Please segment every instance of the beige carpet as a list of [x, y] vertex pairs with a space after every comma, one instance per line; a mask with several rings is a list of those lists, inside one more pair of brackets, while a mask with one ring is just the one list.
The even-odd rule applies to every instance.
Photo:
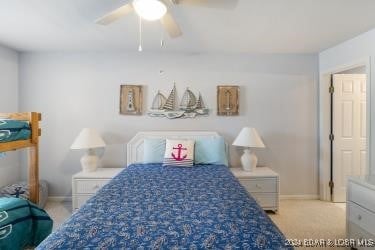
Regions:
[[[325, 240], [346, 239], [346, 212], [344, 203], [334, 203], [315, 200], [282, 200], [280, 203], [280, 210], [278, 214], [269, 214], [271, 218], [284, 234], [287, 239], [297, 239], [301, 240], [308, 239], [323, 239]], [[313, 249], [346, 249], [344, 248], [331, 248], [317, 247]], [[311, 247], [301, 247], [300, 249], [311, 249]]]
[[[280, 211], [276, 214], [269, 213], [271, 218], [288, 239], [298, 239], [302, 240], [307, 239], [330, 239], [332, 240], [345, 238], [345, 204], [338, 204], [314, 200], [282, 200], [280, 203]], [[45, 208], [50, 215], [54, 220], [54, 231], [58, 228], [64, 220], [70, 216], [71, 212], [71, 204], [66, 202], [62, 203], [58, 202], [48, 202]], [[314, 249], [338, 249], [340, 248], [315, 248]], [[312, 249], [301, 247], [300, 249]]]
[[71, 216], [72, 207], [71, 202], [62, 202], [48, 201], [46, 204], [45, 208], [44, 208], [53, 220], [54, 222], [53, 227], [53, 231], [55, 231], [65, 220]]

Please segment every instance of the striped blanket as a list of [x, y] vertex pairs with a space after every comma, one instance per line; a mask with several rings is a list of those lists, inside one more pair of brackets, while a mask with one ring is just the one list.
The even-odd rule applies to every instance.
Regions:
[[28, 246], [37, 246], [42, 241], [51, 233], [53, 222], [46, 212], [27, 200], [16, 198], [0, 198], [0, 250], [8, 250], [22, 249]]

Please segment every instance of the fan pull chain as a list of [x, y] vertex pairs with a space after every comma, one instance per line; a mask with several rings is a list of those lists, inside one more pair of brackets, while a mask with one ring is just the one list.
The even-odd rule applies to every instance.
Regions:
[[163, 48], [164, 48], [165, 44], [164, 38], [164, 34], [163, 29], [160, 29], [161, 33], [160, 31], [160, 47]]
[[143, 51], [142, 44], [142, 19], [143, 18], [139, 17], [139, 46], [138, 51], [141, 52]]

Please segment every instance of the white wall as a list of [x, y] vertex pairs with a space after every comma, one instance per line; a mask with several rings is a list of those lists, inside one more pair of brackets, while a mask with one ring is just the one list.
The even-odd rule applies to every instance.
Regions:
[[[371, 79], [370, 84], [369, 95], [371, 99], [369, 104], [370, 108], [369, 113], [370, 115], [375, 108], [375, 77], [370, 77], [375, 75], [375, 29], [374, 29], [336, 46], [319, 53], [319, 70], [321, 74], [325, 73], [340, 67], [345, 67], [367, 60], [371, 61], [371, 66], [366, 73], [369, 73], [368, 79]], [[370, 142], [368, 142], [370, 147], [370, 172], [375, 173], [375, 115], [371, 115], [370, 122], [370, 132], [373, 131], [370, 135]]]
[[353, 68], [346, 70], [342, 71], [336, 74], [366, 74], [366, 66], [360, 66], [358, 67]]
[[[3, 46], [0, 46], [0, 112], [18, 112], [18, 53], [14, 51]], [[15, 181], [18, 181], [20, 176], [18, 154], [17, 152], [8, 152], [4, 157], [0, 156], [0, 187], [11, 183]]]
[[[20, 56], [20, 97], [22, 109], [38, 111], [43, 113], [41, 144], [40, 171], [41, 178], [47, 179], [51, 185], [51, 195], [60, 196], [71, 195], [71, 175], [80, 170], [79, 159], [83, 152], [74, 152], [69, 150], [70, 145], [83, 127], [95, 127], [100, 131], [108, 144], [103, 160], [103, 165], [120, 167], [126, 165], [125, 144], [137, 131], [146, 130], [214, 130], [220, 132], [230, 144], [243, 126], [255, 126], [264, 139], [267, 149], [258, 151], [260, 163], [269, 166], [281, 174], [281, 193], [285, 195], [314, 195], [318, 194], [317, 121], [317, 83], [318, 65], [317, 56], [307, 55], [262, 55], [218, 55], [180, 54], [176, 55], [137, 53], [25, 53]], [[202, 93], [205, 102], [212, 111], [210, 116], [191, 120], [171, 120], [141, 116], [122, 116], [118, 114], [120, 83], [145, 84], [145, 108], [149, 107], [153, 97], [158, 89], [167, 94], [173, 86], [173, 81], [177, 81], [177, 89], [180, 96], [186, 86]], [[216, 103], [216, 88], [217, 84], [236, 84], [241, 86], [240, 117], [219, 117], [215, 115]], [[232, 164], [239, 164], [240, 152], [232, 148]], [[166, 72], [162, 75], [158, 74], [161, 69]]]

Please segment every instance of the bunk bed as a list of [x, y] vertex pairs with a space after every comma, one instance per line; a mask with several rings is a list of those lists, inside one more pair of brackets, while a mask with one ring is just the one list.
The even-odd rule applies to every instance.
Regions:
[[29, 149], [29, 156], [28, 179], [29, 191], [30, 193], [29, 200], [37, 205], [39, 201], [39, 137], [41, 134], [41, 130], [39, 126], [39, 121], [41, 121], [41, 114], [36, 112], [25, 112], [23, 113], [0, 113], [0, 121], [8, 121], [13, 122], [22, 121], [28, 124], [28, 128], [30, 131], [29, 135], [27, 138], [20, 136], [14, 136], [15, 140], [13, 140], [2, 142], [0, 140], [0, 152], [4, 152], [27, 148]]

